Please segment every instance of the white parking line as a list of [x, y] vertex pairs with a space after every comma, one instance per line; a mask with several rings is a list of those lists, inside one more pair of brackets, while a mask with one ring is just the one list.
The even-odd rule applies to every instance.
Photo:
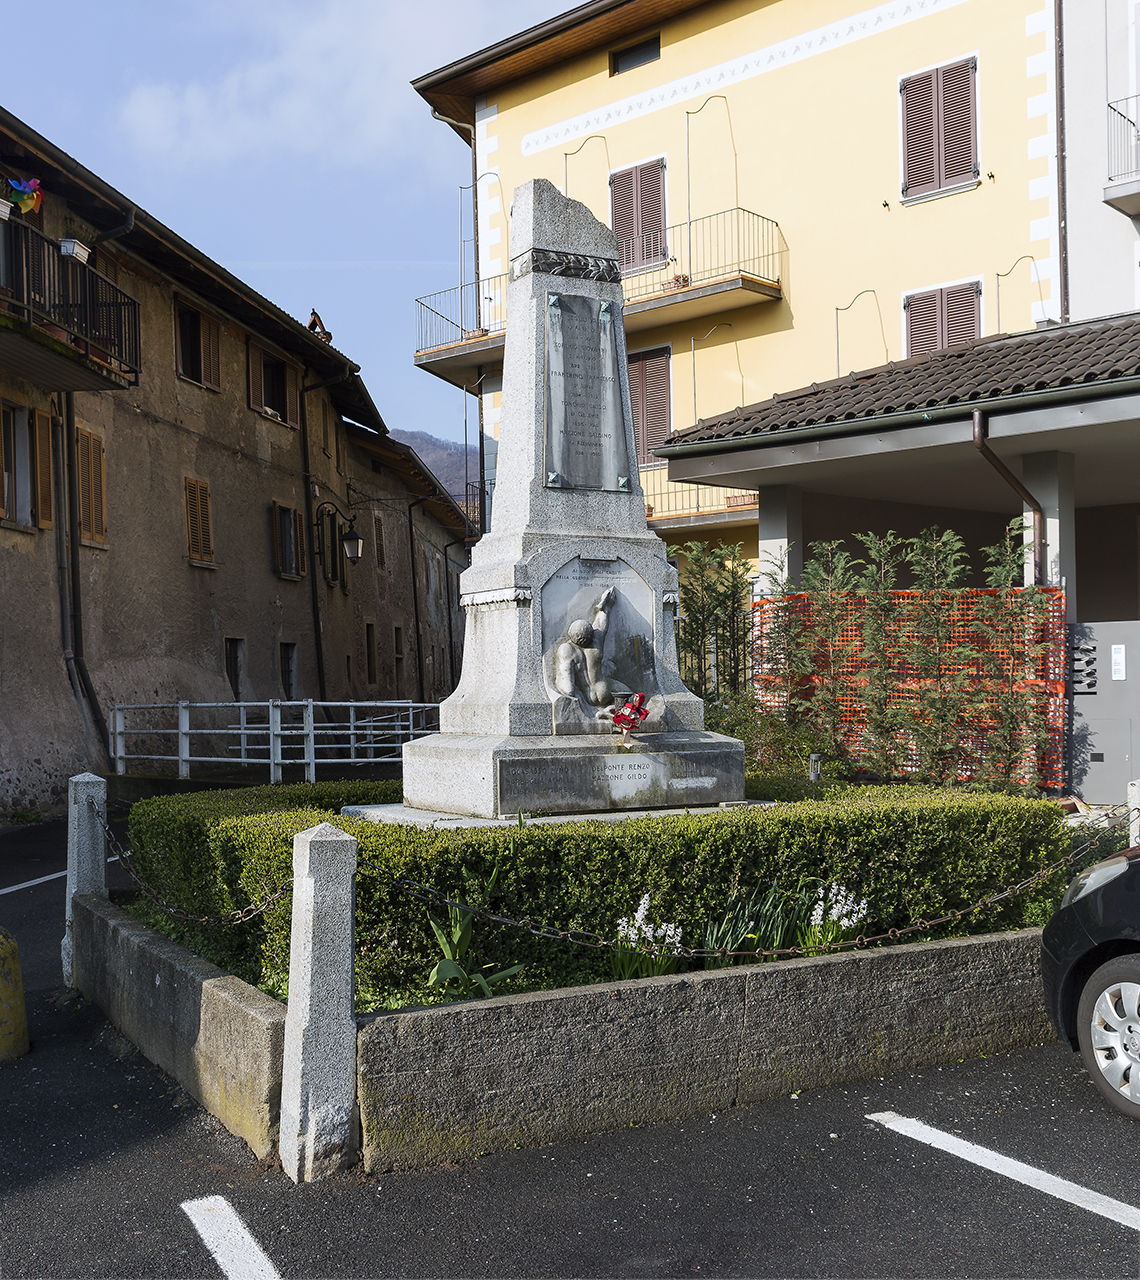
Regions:
[[[67, 871], [65, 870], [9, 887], [0, 889], [0, 895], [12, 893], [57, 879], [66, 877]], [[107, 859], [108, 863], [118, 861], [118, 855], [113, 855]]]
[[954, 1136], [915, 1120], [888, 1111], [866, 1115], [866, 1119], [960, 1158], [1135, 1230], [1140, 1230], [1140, 1209], [1105, 1196], [1074, 1183], [1051, 1175], [1029, 1165]]
[[184, 1202], [181, 1206], [228, 1280], [280, 1280], [279, 1274], [227, 1200], [219, 1195]]

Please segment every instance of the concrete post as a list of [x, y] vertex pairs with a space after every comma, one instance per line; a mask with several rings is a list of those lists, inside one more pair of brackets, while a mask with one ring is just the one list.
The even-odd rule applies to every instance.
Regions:
[[326, 823], [294, 836], [294, 875], [288, 1005], [285, 1028], [279, 1148], [284, 1171], [295, 1182], [315, 1181], [351, 1161], [357, 1148], [356, 1075], [357, 1028], [354, 1011], [354, 922], [357, 840]]
[[96, 894], [106, 897], [106, 844], [104, 832], [89, 804], [92, 798], [102, 813], [106, 814], [106, 781], [90, 772], [70, 778], [68, 789], [68, 857], [65, 911], [65, 931], [61, 946], [61, 954], [64, 985], [74, 986], [72, 935], [72, 898], [78, 894]]
[[760, 574], [756, 588], [759, 595], [771, 594], [767, 578], [782, 560], [786, 567], [786, 574], [795, 589], [799, 586], [803, 564], [802, 491], [795, 486], [767, 486], [758, 491], [758, 559]]
[[1129, 846], [1134, 847], [1140, 845], [1140, 779], [1128, 782], [1127, 793], [1127, 801], [1129, 812]]
[[[1052, 587], [1064, 586], [1066, 595], [1066, 622], [1077, 621], [1077, 586], [1075, 552], [1074, 455], [1055, 451], [1022, 455], [1022, 479], [1026, 487], [1042, 505], [1044, 520], [1045, 548], [1044, 585]], [[1032, 560], [1027, 557], [1025, 584], [1032, 583]], [[1032, 530], [1027, 519], [1025, 541], [1032, 542]], [[1031, 514], [1026, 508], [1025, 513], [1028, 518]]]

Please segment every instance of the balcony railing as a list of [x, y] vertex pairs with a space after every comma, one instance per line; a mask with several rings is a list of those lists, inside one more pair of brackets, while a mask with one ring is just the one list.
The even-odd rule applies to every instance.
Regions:
[[[780, 248], [778, 223], [739, 207], [641, 236], [618, 241], [625, 304], [657, 299], [668, 301], [671, 296], [745, 274], [775, 287], [780, 281]], [[501, 274], [417, 299], [417, 353], [489, 337], [505, 330], [508, 274]]]
[[1140, 177], [1140, 94], [1108, 104], [1108, 124], [1109, 182], [1117, 182]]
[[28, 325], [33, 325], [122, 376], [137, 382], [140, 363], [139, 303], [95, 269], [62, 253], [60, 245], [25, 222], [11, 220], [0, 223], [0, 314], [13, 315]]
[[717, 515], [726, 520], [730, 513], [739, 512], [742, 520], [756, 520], [757, 491], [673, 482], [668, 481], [665, 459], [641, 469], [640, 476], [645, 496], [648, 517], [654, 521], [669, 518]]

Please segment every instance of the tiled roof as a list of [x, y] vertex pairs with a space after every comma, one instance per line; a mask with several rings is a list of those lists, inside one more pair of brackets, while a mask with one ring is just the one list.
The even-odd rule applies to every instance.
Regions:
[[1140, 314], [1130, 313], [1109, 318], [1057, 326], [1014, 335], [997, 335], [802, 388], [701, 421], [687, 431], [679, 432], [662, 452], [668, 454], [713, 441], [743, 440], [776, 432], [877, 418], [887, 414], [912, 413], [1025, 394], [1073, 387], [1075, 398], [1091, 385], [1140, 375]]

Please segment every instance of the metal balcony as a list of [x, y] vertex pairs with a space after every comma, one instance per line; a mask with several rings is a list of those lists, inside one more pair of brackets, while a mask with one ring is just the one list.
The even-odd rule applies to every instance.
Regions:
[[[632, 332], [781, 298], [781, 243], [778, 224], [751, 211], [736, 208], [619, 242], [626, 330]], [[459, 387], [477, 382], [479, 367], [501, 362], [506, 324], [507, 273], [416, 299], [416, 363]]]
[[1103, 194], [1104, 201], [1130, 216], [1140, 214], [1140, 95], [1108, 103], [1108, 181]]
[[23, 221], [0, 221], [0, 368], [50, 391], [115, 390], [137, 384], [140, 364], [139, 303], [102, 274], [75, 257], [64, 255], [60, 245]]

